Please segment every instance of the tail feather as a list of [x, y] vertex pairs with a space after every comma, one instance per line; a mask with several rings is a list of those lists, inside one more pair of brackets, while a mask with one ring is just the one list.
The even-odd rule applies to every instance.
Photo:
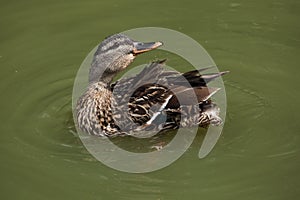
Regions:
[[200, 78], [201, 78], [207, 83], [208, 83], [216, 78], [217, 78], [225, 74], [229, 73], [229, 71], [223, 71], [225, 72], [221, 72], [208, 74], [201, 75]]
[[[182, 85], [186, 83], [187, 80], [191, 86], [194, 87], [198, 87], [202, 86], [204, 87], [211, 81], [229, 72], [227, 71], [215, 73], [205, 74], [203, 75], [199, 72], [209, 69], [213, 67], [208, 67], [210, 68], [206, 68], [199, 70], [195, 70], [184, 73], [180, 76], [172, 80], [173, 83], [178, 85]], [[184, 78], [184, 79], [181, 78], [185, 77]]]
[[166, 107], [166, 108], [170, 108], [175, 109], [173, 108], [178, 108], [182, 105], [193, 105], [198, 104], [202, 102], [206, 101], [214, 95], [220, 88], [216, 88], [200, 87], [188, 88], [178, 87], [176, 88], [171, 90], [174, 94], [172, 98], [169, 101]]

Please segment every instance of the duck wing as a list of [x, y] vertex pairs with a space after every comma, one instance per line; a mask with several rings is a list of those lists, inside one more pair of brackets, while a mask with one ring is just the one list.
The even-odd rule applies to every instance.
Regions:
[[199, 73], [212, 67], [191, 71], [185, 73], [181, 73], [174, 71], [166, 71], [163, 67], [165, 60], [161, 61], [153, 62], [146, 67], [138, 74], [132, 77], [124, 78], [115, 82], [112, 86], [115, 102], [114, 109], [116, 114], [114, 117], [121, 129], [125, 131], [135, 129], [138, 127], [143, 127], [147, 129], [163, 129], [178, 128], [181, 116], [184, 110], [186, 116], [190, 115], [194, 118], [189, 121], [195, 125], [199, 114], [203, 109], [199, 105], [204, 103], [209, 104], [210, 97], [217, 92], [220, 88], [208, 88], [207, 83], [228, 72], [215, 73], [202, 75]]

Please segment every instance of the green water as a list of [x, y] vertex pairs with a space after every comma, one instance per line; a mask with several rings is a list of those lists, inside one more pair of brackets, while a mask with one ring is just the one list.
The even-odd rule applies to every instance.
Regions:
[[[300, 194], [300, 159], [299, 90], [300, 4], [297, 0], [261, 1], [226, 0], [206, 1], [89, 1], [40, 1], [36, 0], [20, 1], [0, 1], [0, 83], [1, 101], [0, 170], [1, 174], [0, 191], [0, 199], [198, 199], [262, 199], [266, 200], [283, 199], [296, 199]], [[205, 47], [221, 70], [232, 71], [224, 79], [228, 99], [226, 123], [221, 137], [212, 152], [205, 158], [200, 160], [197, 155], [204, 135], [200, 133], [188, 151], [178, 160], [170, 166], [155, 172], [144, 174], [132, 174], [116, 171], [105, 166], [96, 160], [88, 153], [75, 132], [71, 104], [72, 89], [77, 70], [88, 52], [107, 35], [133, 28], [146, 26], [164, 27], [179, 31], [192, 37]], [[170, 56], [169, 65], [181, 70], [181, 63]], [[152, 60], [151, 56], [160, 56], [159, 53], [152, 52], [136, 61]]]

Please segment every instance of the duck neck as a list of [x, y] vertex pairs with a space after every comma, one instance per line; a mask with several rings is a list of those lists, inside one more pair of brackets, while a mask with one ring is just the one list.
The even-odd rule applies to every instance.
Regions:
[[112, 81], [115, 76], [115, 73], [110, 73], [106, 71], [104, 71], [104, 72], [98, 79], [99, 82], [102, 82], [108, 85], [108, 86], [110, 85]]
[[90, 69], [89, 74], [89, 83], [101, 82], [104, 83], [109, 86], [111, 83], [116, 74], [115, 72], [110, 71], [108, 67], [102, 63], [103, 64], [99, 64], [98, 62], [93, 62], [93, 63]]

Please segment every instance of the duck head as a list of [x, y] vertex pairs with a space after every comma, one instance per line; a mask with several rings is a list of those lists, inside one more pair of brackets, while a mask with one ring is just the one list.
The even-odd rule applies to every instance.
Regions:
[[128, 67], [133, 61], [136, 57], [136, 56], [140, 54], [157, 48], [163, 44], [160, 42], [148, 42], [146, 43], [134, 41], [125, 35], [121, 34], [116, 34], [106, 38], [98, 47], [97, 51], [95, 52], [92, 64], [90, 69], [89, 76], [89, 83], [96, 82], [100, 81], [109, 84], [117, 73]]

